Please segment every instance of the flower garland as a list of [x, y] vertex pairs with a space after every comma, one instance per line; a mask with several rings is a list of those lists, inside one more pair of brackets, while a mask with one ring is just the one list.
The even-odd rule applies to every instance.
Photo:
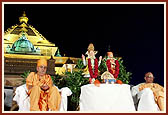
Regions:
[[118, 60], [115, 60], [115, 64], [116, 64], [115, 68], [115, 72], [114, 74], [111, 68], [111, 64], [110, 59], [107, 59], [106, 62], [107, 67], [109, 72], [114, 75], [114, 78], [118, 78], [119, 70], [120, 65], [119, 64]]
[[96, 59], [94, 59], [94, 73], [93, 73], [91, 65], [91, 59], [89, 57], [88, 61], [88, 65], [89, 71], [91, 78], [97, 78], [98, 72], [98, 60]]

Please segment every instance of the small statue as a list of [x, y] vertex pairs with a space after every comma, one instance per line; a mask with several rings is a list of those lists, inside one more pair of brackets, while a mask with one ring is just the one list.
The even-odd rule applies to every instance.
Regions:
[[89, 78], [90, 82], [90, 83], [94, 83], [94, 82], [98, 75], [98, 68], [101, 62], [102, 58], [102, 56], [99, 57], [99, 61], [97, 60], [95, 56], [97, 53], [97, 51], [94, 51], [94, 46], [91, 42], [88, 47], [88, 52], [87, 50], [86, 55], [88, 55], [88, 56], [85, 60], [85, 57], [82, 53], [82, 58], [84, 66], [86, 66], [85, 70], [84, 68], [84, 74], [83, 72], [85, 78], [86, 77], [91, 77]]
[[113, 57], [113, 53], [111, 52], [107, 52], [107, 59], [105, 60], [106, 62], [107, 67], [107, 71], [106, 71], [101, 75], [101, 79], [103, 79], [103, 81], [107, 84], [111, 84], [118, 83], [120, 80], [119, 81], [115, 79], [119, 78], [118, 77], [119, 71], [119, 65], [120, 67], [118, 60]]
[[113, 84], [117, 81], [116, 80], [112, 74], [108, 71], [104, 72], [101, 76], [101, 80], [102, 78], [103, 80], [106, 84]]
[[107, 69], [114, 77], [116, 80], [118, 78], [119, 70], [120, 65], [119, 64], [118, 60], [113, 57], [113, 53], [111, 52], [107, 52], [107, 60], [106, 61]]

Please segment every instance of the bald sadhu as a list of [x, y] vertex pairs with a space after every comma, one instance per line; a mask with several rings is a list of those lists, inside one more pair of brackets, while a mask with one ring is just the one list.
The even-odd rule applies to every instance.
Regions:
[[164, 88], [160, 85], [156, 83], [153, 83], [154, 79], [154, 77], [152, 73], [151, 72], [147, 72], [145, 75], [144, 80], [145, 78], [145, 83], [142, 83], [138, 85], [133, 87], [132, 90], [132, 94], [133, 96], [138, 95], [140, 94], [141, 96], [140, 97], [144, 96], [145, 99], [144, 99], [147, 104], [143, 104], [142, 102], [143, 106], [137, 105], [140, 106], [139, 108], [139, 110], [141, 106], [142, 107], [145, 109], [143, 110], [152, 110], [152, 106], [154, 108], [153, 104], [148, 104], [153, 102], [152, 101], [152, 100], [157, 104], [161, 112], [162, 111], [164, 110]]
[[47, 110], [53, 111], [57, 111], [59, 110], [60, 100], [61, 102], [61, 97], [58, 90], [54, 85], [53, 87], [53, 83], [51, 77], [51, 76], [46, 74], [47, 68], [47, 60], [45, 59], [41, 59], [37, 61], [37, 73], [33, 72], [31, 72], [28, 76], [26, 80], [26, 85], [28, 89], [28, 94], [30, 97], [30, 110], [33, 111], [49, 111]]

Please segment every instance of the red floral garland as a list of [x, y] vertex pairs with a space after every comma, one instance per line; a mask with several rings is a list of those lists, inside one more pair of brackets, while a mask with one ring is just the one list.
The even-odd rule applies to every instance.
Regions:
[[116, 64], [115, 68], [115, 72], [114, 74], [111, 68], [111, 64], [110, 59], [107, 59], [106, 62], [107, 67], [109, 72], [114, 75], [114, 78], [118, 78], [119, 70], [120, 65], [119, 64], [118, 60], [115, 60], [115, 64]]
[[88, 65], [89, 71], [91, 78], [97, 78], [98, 72], [98, 60], [96, 59], [94, 59], [94, 74], [91, 66], [91, 59], [89, 57], [88, 61]]

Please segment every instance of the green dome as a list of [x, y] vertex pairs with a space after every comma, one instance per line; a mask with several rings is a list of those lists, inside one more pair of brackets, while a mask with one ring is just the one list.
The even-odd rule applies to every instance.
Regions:
[[12, 46], [12, 47], [11, 49], [9, 45], [6, 49], [6, 53], [22, 54], [31, 54], [40, 55], [40, 49], [37, 47], [36, 49], [34, 46], [26, 37], [24, 32], [22, 32], [22, 36], [16, 41], [14, 43]]
[[33, 45], [26, 37], [24, 33], [22, 33], [22, 36], [16, 41], [14, 43], [12, 46], [12, 47], [11, 51], [20, 52], [26, 53], [27, 52], [36, 52], [36, 51]]

